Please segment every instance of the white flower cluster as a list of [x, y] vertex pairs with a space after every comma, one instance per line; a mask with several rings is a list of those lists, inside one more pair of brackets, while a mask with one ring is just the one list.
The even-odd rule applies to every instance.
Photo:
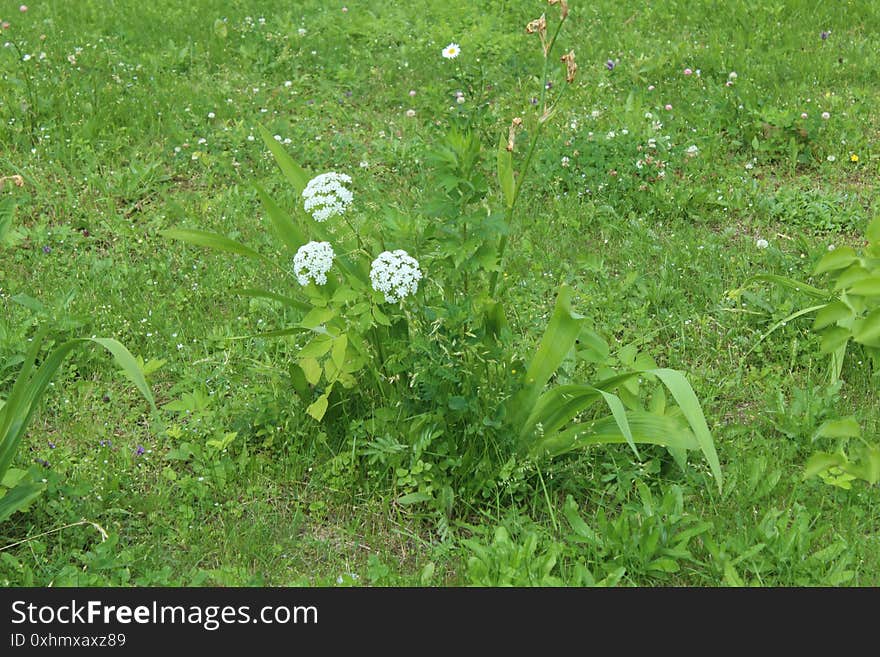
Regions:
[[371, 283], [374, 290], [384, 293], [386, 302], [395, 303], [407, 296], [416, 294], [418, 287], [418, 282], [422, 277], [418, 262], [403, 250], [398, 249], [394, 251], [386, 251], [382, 253], [372, 262], [370, 274]]
[[310, 180], [301, 194], [305, 200], [304, 205], [306, 211], [310, 212], [316, 221], [323, 222], [334, 216], [343, 214], [353, 198], [352, 192], [344, 186], [351, 181], [351, 177], [346, 174], [331, 172], [318, 175]]
[[300, 247], [294, 257], [293, 266], [294, 273], [301, 286], [306, 286], [311, 278], [318, 285], [324, 285], [327, 281], [327, 273], [331, 268], [335, 256], [332, 246], [327, 242], [318, 242], [312, 241]]

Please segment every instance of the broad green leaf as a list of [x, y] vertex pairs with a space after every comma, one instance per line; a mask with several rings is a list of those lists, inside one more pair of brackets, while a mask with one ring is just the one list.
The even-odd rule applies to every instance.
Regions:
[[339, 336], [333, 341], [333, 345], [331, 351], [331, 359], [337, 367], [341, 370], [345, 363], [345, 357], [348, 344], [348, 337], [344, 334]]
[[298, 355], [300, 358], [304, 358], [308, 357], [317, 358], [324, 356], [331, 349], [333, 341], [331, 337], [323, 335], [319, 335], [314, 338], [301, 349]]
[[[624, 444], [628, 442], [622, 433], [616, 420], [611, 416], [576, 425], [563, 431], [539, 439], [530, 446], [529, 452], [532, 457], [555, 456], [592, 445], [611, 444]], [[650, 444], [683, 449], [698, 449], [700, 446], [692, 432], [678, 419], [668, 416], [660, 416], [645, 412], [630, 412], [626, 414], [634, 442], [638, 444]]]
[[815, 435], [816, 437], [837, 438], [845, 438], [860, 437], [862, 432], [859, 424], [853, 416], [845, 418], [832, 420], [827, 421], [820, 426]]
[[626, 411], [620, 399], [614, 394], [601, 390], [599, 392], [606, 402], [612, 414], [628, 444], [633, 451], [636, 458], [641, 461], [627, 418]]
[[269, 131], [263, 125], [258, 125], [257, 128], [264, 142], [272, 154], [286, 179], [292, 184], [298, 200], [312, 176], [291, 158], [284, 148], [277, 142]]
[[322, 395], [306, 409], [306, 412], [317, 421], [321, 421], [325, 414], [328, 407], [328, 392]]
[[842, 272], [838, 275], [834, 285], [834, 290], [846, 290], [863, 280], [871, 277], [872, 273], [860, 264], [854, 264]]
[[844, 465], [847, 461], [846, 457], [840, 453], [836, 453], [816, 452], [810, 457], [805, 465], [804, 478], [809, 478], [817, 475], [833, 467], [838, 467]]
[[846, 343], [853, 334], [850, 330], [840, 326], [836, 326], [823, 331], [820, 346], [821, 353], [826, 354], [830, 354]]
[[876, 347], [880, 348], [880, 308], [877, 308], [863, 318], [854, 322], [852, 334], [855, 341], [870, 347]]
[[14, 513], [24, 507], [41, 494], [45, 487], [43, 483], [28, 482], [21, 483], [6, 492], [0, 499], [0, 523], [4, 522]]
[[607, 343], [601, 336], [591, 329], [587, 328], [583, 328], [579, 335], [576, 348], [578, 356], [589, 362], [598, 363], [604, 363], [608, 358], [610, 351]]
[[846, 291], [850, 294], [865, 296], [880, 296], [880, 276], [874, 275], [859, 280], [850, 286]]
[[814, 275], [818, 275], [824, 273], [844, 269], [858, 260], [858, 256], [852, 247], [845, 246], [826, 253], [819, 261], [814, 269]]
[[206, 231], [190, 229], [167, 229], [159, 233], [166, 237], [186, 242], [190, 244], [239, 255], [268, 264], [274, 268], [278, 268], [277, 263], [248, 247], [227, 237]]
[[301, 322], [301, 326], [305, 328], [312, 329], [325, 324], [337, 315], [336, 311], [330, 308], [314, 308], [308, 312]]
[[321, 376], [322, 369], [316, 358], [307, 357], [299, 359], [298, 364], [304, 375], [307, 382], [313, 386], [317, 384]]
[[298, 249], [309, 241], [304, 233], [296, 224], [275, 202], [259, 185], [254, 185], [256, 192], [277, 235], [292, 253], [296, 253]]
[[813, 325], [813, 330], [818, 330], [826, 327], [852, 315], [853, 311], [848, 305], [843, 302], [838, 300], [830, 303], [818, 310]]
[[47, 310], [45, 305], [38, 300], [24, 293], [20, 293], [10, 297], [11, 300], [16, 303], [35, 312], [40, 313], [44, 312]]
[[660, 368], [646, 371], [657, 376], [670, 391], [688, 422], [717, 482], [719, 494], [722, 490], [722, 473], [712, 437], [707, 426], [701, 406], [692, 388], [685, 377], [678, 371], [666, 368]]
[[503, 133], [499, 140], [497, 159], [497, 174], [506, 207], [512, 208], [514, 202], [515, 190], [514, 176], [512, 165], [512, 156], [511, 152], [507, 150], [507, 139]]
[[423, 492], [413, 492], [397, 498], [396, 502], [399, 504], [404, 506], [429, 501], [433, 499], [431, 495]]
[[512, 398], [511, 416], [520, 418], [520, 422], [531, 413], [544, 387], [549, 379], [565, 358], [580, 333], [584, 317], [574, 312], [571, 307], [572, 289], [565, 285], [559, 287], [555, 308], [537, 350], [526, 371], [524, 389]]
[[602, 391], [614, 390], [629, 379], [638, 376], [634, 371], [612, 376], [593, 385], [573, 384], [555, 386], [546, 391], [534, 405], [532, 412], [523, 424], [520, 431], [520, 441], [526, 444], [531, 438], [537, 425], [540, 424], [545, 435], [549, 435], [557, 431], [599, 399]]

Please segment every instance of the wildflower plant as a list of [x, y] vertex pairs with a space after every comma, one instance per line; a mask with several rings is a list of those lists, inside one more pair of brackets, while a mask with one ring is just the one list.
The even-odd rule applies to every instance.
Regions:
[[[402, 217], [390, 210], [385, 219], [364, 221], [350, 188], [356, 184], [347, 174], [312, 174], [303, 169], [263, 127], [259, 131], [299, 202], [291, 216], [259, 186], [255, 188], [277, 237], [294, 256], [293, 270], [227, 237], [190, 229], [165, 230], [166, 236], [249, 258], [281, 274], [281, 289], [251, 288], [240, 292], [286, 306], [297, 321], [265, 335], [297, 336], [295, 361], [289, 377], [308, 415], [322, 423], [340, 450], [335, 460], [361, 458], [368, 472], [377, 472], [398, 491], [400, 504], [426, 503], [448, 515], [461, 500], [492, 499], [521, 473], [534, 472], [542, 460], [600, 443], [625, 443], [638, 455], [637, 443], [664, 445], [683, 467], [687, 449], [703, 452], [719, 490], [723, 481], [714, 444], [695, 393], [680, 371], [656, 367], [647, 356], [618, 369], [605, 342], [572, 307], [573, 288], [561, 285], [547, 328], [531, 358], [523, 362], [507, 320], [506, 251], [518, 225], [516, 211], [538, 141], [577, 72], [574, 50], [554, 56], [554, 46], [570, 11], [565, 0], [550, 0], [551, 14], [529, 22], [525, 32], [539, 35], [544, 62], [541, 89], [533, 118], [513, 118], [501, 134], [493, 156], [502, 207], [492, 208], [495, 199], [481, 165], [482, 145], [476, 131], [453, 129], [429, 157], [434, 184], [423, 217]], [[602, 374], [595, 382], [547, 386], [572, 358]], [[530, 139], [517, 176], [514, 170], [518, 136], [527, 129]], [[561, 79], [559, 86], [548, 82], [554, 69]], [[442, 56], [460, 56], [451, 43]], [[650, 409], [642, 403], [649, 393], [653, 400]], [[677, 404], [666, 404], [665, 388]], [[602, 403], [610, 414], [596, 410]]]

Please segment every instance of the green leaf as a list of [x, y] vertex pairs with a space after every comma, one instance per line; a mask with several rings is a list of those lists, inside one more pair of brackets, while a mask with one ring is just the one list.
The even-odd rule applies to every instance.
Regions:
[[314, 338], [301, 349], [298, 355], [300, 358], [304, 358], [308, 357], [317, 358], [324, 356], [331, 349], [333, 340], [330, 336], [320, 335]]
[[347, 335], [343, 334], [334, 339], [331, 351], [331, 359], [336, 366], [341, 370], [345, 363], [345, 357], [348, 344], [348, 340]]
[[325, 324], [337, 315], [336, 311], [330, 308], [312, 308], [302, 320], [300, 324], [305, 328], [312, 329]]
[[[628, 442], [615, 419], [611, 416], [580, 424], [535, 441], [528, 451], [533, 458], [544, 456], [556, 456], [592, 445], [611, 444], [624, 444]], [[694, 435], [680, 420], [670, 416], [661, 416], [646, 412], [628, 411], [627, 418], [633, 440], [636, 444], [654, 444], [669, 448], [696, 449], [700, 447]]]
[[816, 452], [810, 457], [805, 465], [804, 478], [810, 478], [828, 470], [833, 467], [838, 467], [844, 465], [847, 461], [846, 457], [840, 453], [836, 453]]
[[274, 201], [260, 186], [255, 184], [254, 187], [257, 194], [276, 233], [285, 245], [292, 253], [296, 253], [298, 249], [309, 241], [304, 233], [296, 224]]
[[880, 214], [877, 214], [869, 224], [866, 230], [866, 236], [867, 240], [870, 245], [880, 245]]
[[865, 317], [853, 323], [852, 335], [854, 340], [859, 343], [871, 347], [880, 348], [880, 307], [870, 313]]
[[799, 281], [790, 278], [772, 274], [761, 274], [752, 277], [746, 281], [746, 285], [753, 281], [763, 281], [775, 283], [796, 292], [801, 292], [818, 299], [827, 299], [832, 295], [827, 290], [823, 290]]
[[497, 159], [497, 173], [499, 182], [506, 207], [512, 208], [514, 203], [515, 189], [514, 177], [512, 165], [512, 153], [507, 150], [507, 139], [503, 133], [499, 140]]
[[835, 271], [847, 268], [859, 259], [853, 248], [845, 246], [826, 253], [819, 261], [814, 269], [814, 276], [831, 271]]
[[293, 187], [297, 198], [299, 198], [312, 176], [291, 158], [282, 146], [277, 142], [269, 131], [263, 125], [258, 125], [257, 128], [263, 140], [275, 159], [284, 176]]
[[826, 354], [830, 354], [846, 343], [852, 335], [852, 332], [848, 329], [840, 326], [836, 326], [823, 331], [820, 346], [821, 353]]
[[865, 296], [880, 296], [880, 276], [876, 275], [873, 276], [865, 277], [851, 285], [846, 291], [850, 294]]
[[321, 421], [325, 414], [328, 407], [328, 392], [322, 395], [306, 409], [306, 412], [317, 421]]
[[0, 499], [0, 523], [4, 522], [14, 513], [22, 509], [28, 504], [41, 494], [45, 487], [44, 483], [28, 482], [19, 484], [5, 493]]
[[861, 427], [854, 417], [851, 416], [846, 418], [831, 420], [824, 422], [817, 431], [814, 437], [839, 438], [856, 438], [862, 436]]
[[88, 339], [102, 346], [106, 349], [113, 355], [114, 359], [121, 368], [123, 372], [135, 385], [144, 397], [149, 403], [153, 410], [156, 410], [155, 402], [151, 391], [144, 377], [143, 372], [135, 358], [132, 355], [123, 345], [114, 339], [104, 338], [90, 338]]
[[607, 343], [601, 336], [591, 329], [587, 328], [583, 328], [578, 338], [577, 351], [578, 356], [583, 359], [593, 363], [602, 363], [606, 362], [610, 354], [610, 350]]
[[165, 237], [182, 241], [194, 245], [239, 255], [268, 264], [272, 267], [278, 268], [277, 263], [248, 247], [230, 238], [206, 231], [190, 229], [167, 229], [160, 232]]
[[302, 358], [297, 362], [304, 375], [307, 382], [313, 386], [317, 384], [321, 377], [322, 369], [316, 358], [306, 357], [308, 358]]
[[845, 290], [865, 279], [871, 277], [872, 273], [865, 268], [860, 264], [854, 264], [843, 271], [838, 275], [834, 285], [834, 290]]
[[691, 386], [681, 372], [666, 368], [659, 368], [645, 371], [657, 376], [670, 391], [689, 424], [717, 482], [719, 494], [722, 490], [722, 475], [720, 465], [712, 437], [707, 426], [701, 406]]
[[413, 492], [397, 498], [396, 502], [399, 504], [404, 506], [429, 501], [433, 499], [431, 495], [423, 492]]
[[843, 302], [838, 300], [830, 303], [819, 310], [816, 315], [813, 325], [813, 330], [818, 330], [826, 327], [848, 317], [852, 316], [853, 312], [851, 308]]
[[572, 289], [564, 284], [559, 288], [554, 310], [537, 350], [525, 373], [525, 388], [511, 399], [511, 415], [521, 420], [531, 413], [544, 387], [551, 376], [558, 368], [574, 344], [581, 330], [584, 317], [574, 312], [571, 307]]

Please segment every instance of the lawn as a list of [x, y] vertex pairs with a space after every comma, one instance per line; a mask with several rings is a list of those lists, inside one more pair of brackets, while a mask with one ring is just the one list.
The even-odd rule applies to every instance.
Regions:
[[[0, 584], [7, 586], [588, 586], [879, 586], [880, 573], [880, 218], [875, 181], [880, 165], [876, 34], [880, 2], [786, 0], [587, 2], [416, 0], [410, 2], [39, 0], [27, 5], [0, 0], [0, 399], [11, 405], [13, 386], [40, 331], [38, 363], [69, 338], [117, 339], [138, 361], [127, 377], [98, 345], [73, 350], [47, 386], [0, 487], [0, 496], [27, 481], [39, 494], [0, 523]], [[328, 171], [339, 173], [318, 192], [305, 183]], [[155, 408], [133, 382], [144, 378]]]

